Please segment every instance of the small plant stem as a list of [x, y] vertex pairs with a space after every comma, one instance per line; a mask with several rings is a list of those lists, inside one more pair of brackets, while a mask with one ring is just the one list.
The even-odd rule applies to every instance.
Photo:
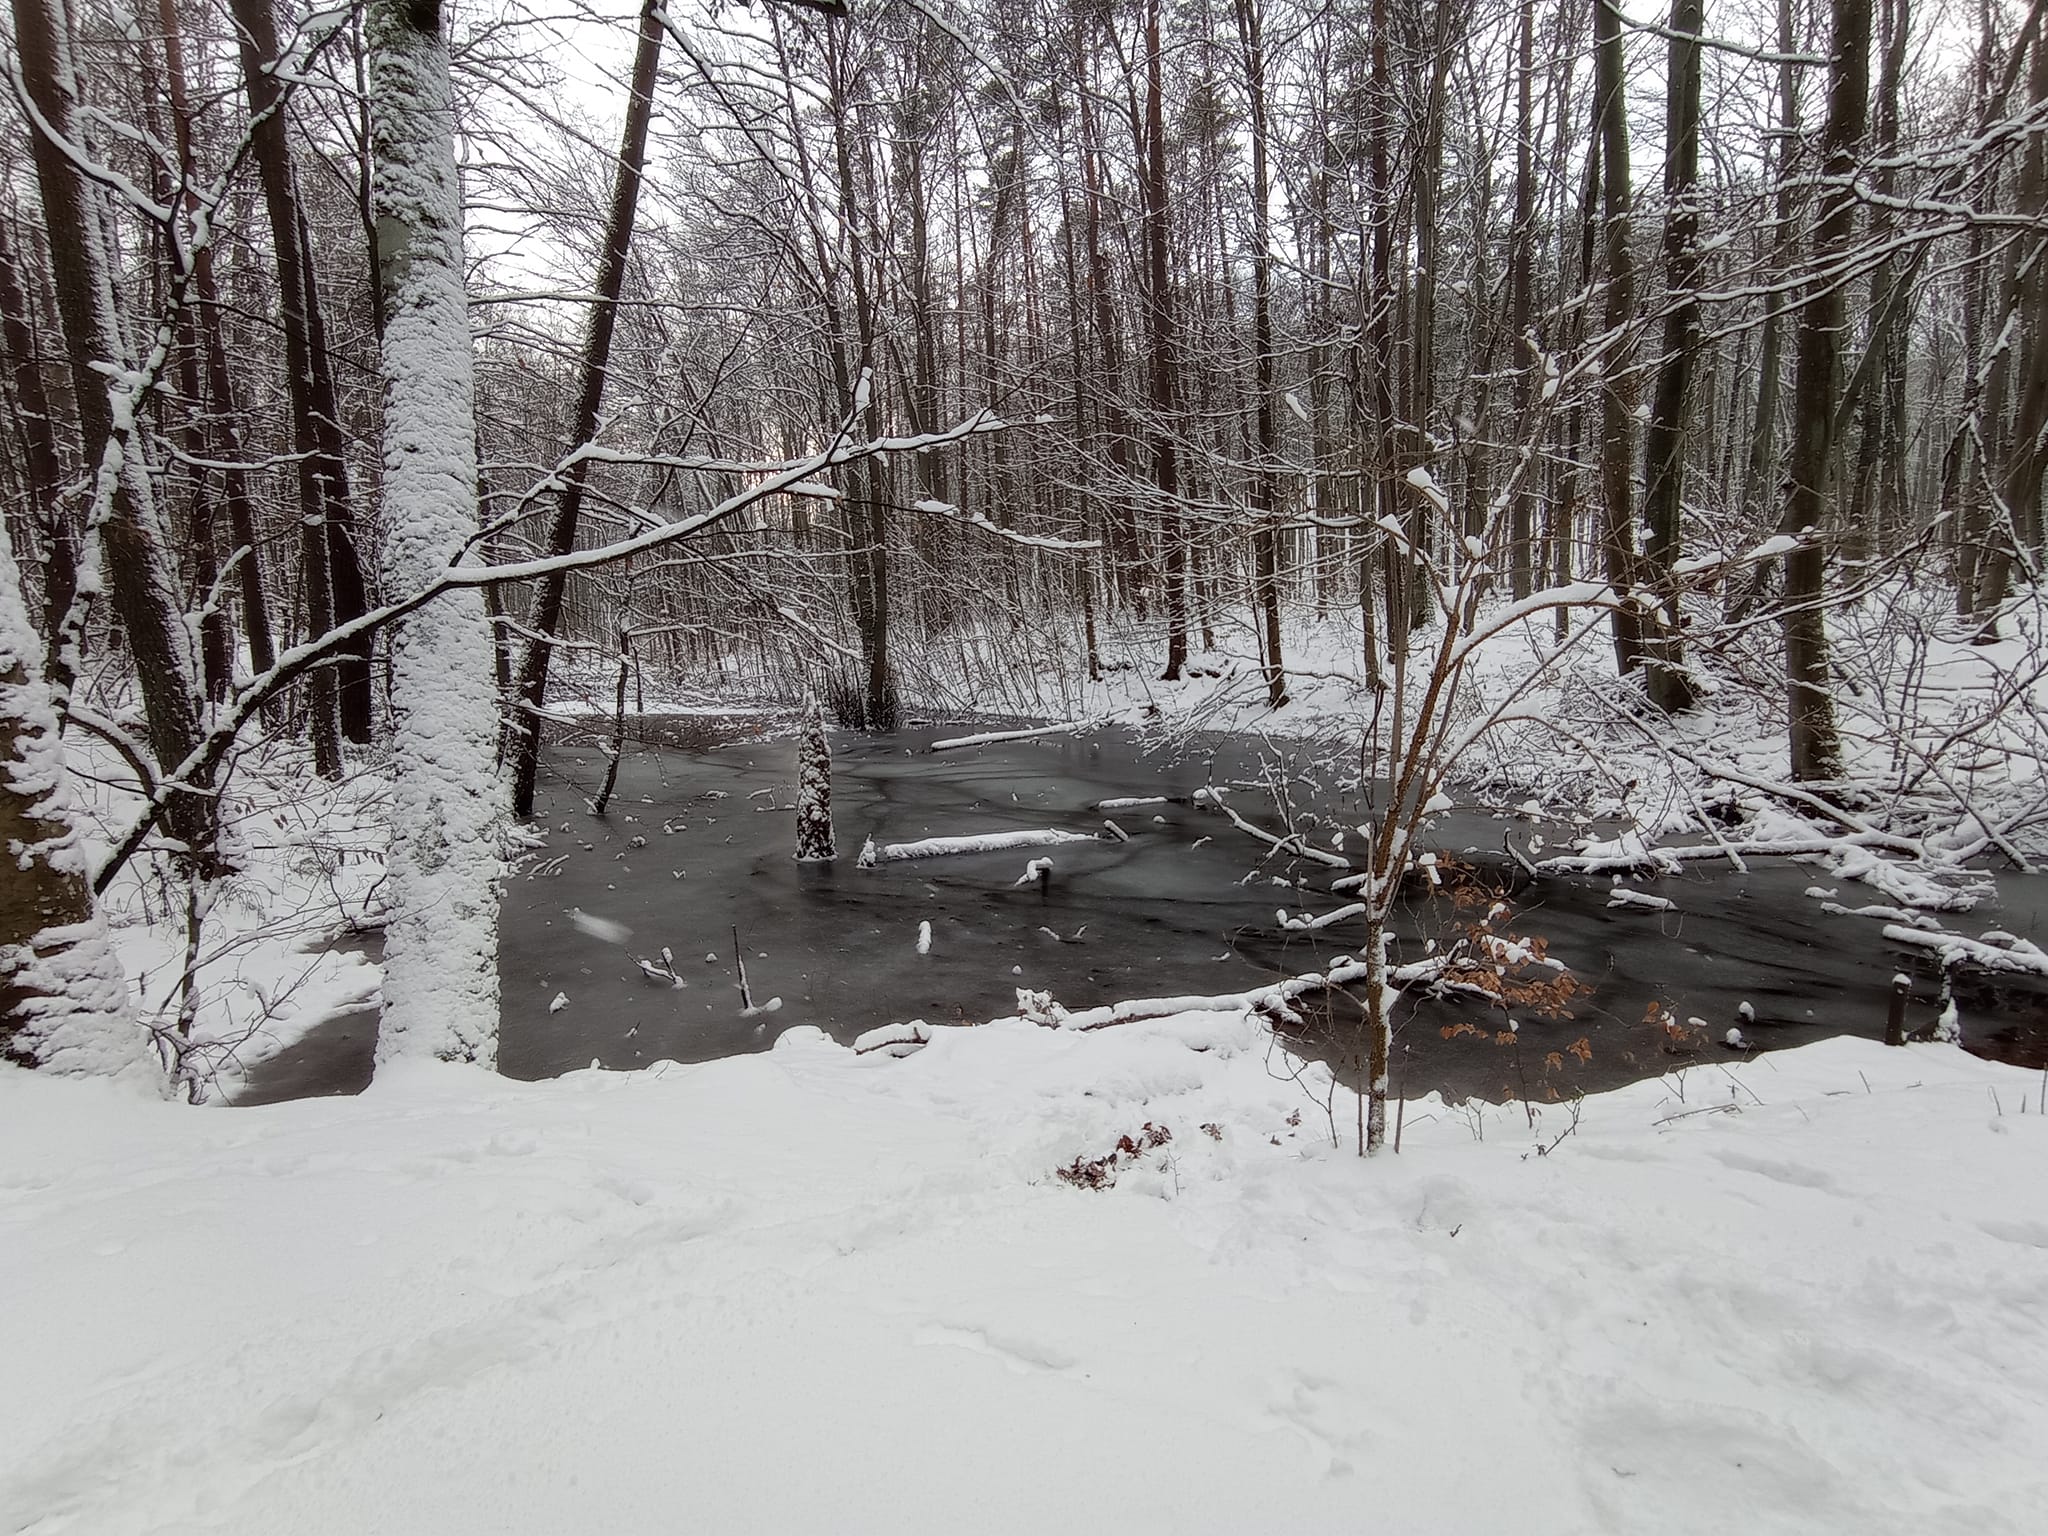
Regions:
[[753, 1007], [736, 925], [731, 930], [738, 980], [738, 985], [744, 1008], [749, 1010]]

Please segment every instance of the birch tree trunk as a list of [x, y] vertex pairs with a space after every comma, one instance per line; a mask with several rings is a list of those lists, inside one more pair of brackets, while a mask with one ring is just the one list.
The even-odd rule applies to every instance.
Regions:
[[[366, 13], [379, 274], [387, 315], [382, 347], [384, 386], [384, 581], [392, 597], [415, 592], [463, 553], [478, 524], [472, 346], [465, 296], [460, 198], [452, 141], [454, 105], [438, 0], [374, 0]], [[394, 780], [383, 1006], [377, 1060], [426, 1057], [495, 1064], [498, 1031], [497, 892], [502, 795], [492, 767], [496, 718], [492, 642], [480, 587], [448, 593], [402, 621], [391, 638]]]

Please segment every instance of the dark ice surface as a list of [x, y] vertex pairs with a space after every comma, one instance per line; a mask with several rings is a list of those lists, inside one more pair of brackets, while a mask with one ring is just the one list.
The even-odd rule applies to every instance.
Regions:
[[[841, 860], [801, 866], [792, 857], [796, 742], [760, 717], [715, 715], [639, 722], [605, 818], [587, 808], [604, 771], [603, 729], [565, 731], [548, 752], [540, 811], [547, 846], [522, 857], [504, 891], [500, 1071], [531, 1080], [594, 1064], [619, 1069], [764, 1050], [784, 1028], [814, 1024], [845, 1042], [874, 1026], [913, 1019], [968, 1023], [1015, 1012], [1018, 987], [1048, 991], [1070, 1010], [1133, 997], [1237, 993], [1354, 951], [1356, 925], [1305, 933], [1280, 930], [1275, 911], [1332, 911], [1331, 870], [1303, 868], [1301, 887], [1280, 883], [1287, 867], [1221, 816], [1188, 801], [1205, 785], [1240, 784], [1232, 799], [1249, 819], [1278, 830], [1265, 748], [1212, 741], [1174, 757], [1151, 751], [1125, 731], [1055, 736], [931, 754], [928, 744], [977, 727], [924, 728], [876, 738], [834, 732], [834, 810]], [[1558, 1019], [1517, 1008], [1513, 1033], [1498, 1010], [1454, 998], [1402, 1006], [1394, 1075], [1396, 1092], [1550, 1098], [1684, 1065], [1732, 1059], [1723, 1039], [1747, 1001], [1746, 1040], [1762, 1050], [1844, 1033], [1881, 1036], [1892, 974], [1914, 977], [1910, 1024], [1925, 1025], [1937, 1010], [1940, 978], [1926, 955], [1886, 943], [1876, 921], [1825, 913], [1807, 887], [1834, 884], [1817, 865], [1757, 859], [1748, 874], [1696, 864], [1682, 877], [1629, 883], [1677, 904], [1671, 913], [1608, 909], [1609, 879], [1521, 880], [1501, 854], [1503, 834], [1529, 835], [1520, 819], [1462, 809], [1437, 819], [1433, 843], [1511, 893], [1513, 932], [1542, 938], [1586, 988]], [[238, 1103], [359, 1090], [369, 1077], [375, 1013], [339, 1014], [252, 1071]], [[2048, 1060], [2048, 986], [2033, 978], [1970, 975], [1956, 986], [1968, 1046], [2035, 1067]], [[1108, 818], [1129, 837], [855, 867], [861, 843], [1044, 828], [1099, 833]], [[1954, 921], [1971, 934], [1996, 926], [2039, 941], [2046, 883], [2035, 877], [1999, 876], [1999, 902]], [[1342, 995], [1310, 1002], [1294, 1047], [1344, 1064], [1356, 1051], [1358, 1007]], [[1446, 942], [1476, 913], [1418, 893], [1401, 916], [1397, 959], [1414, 959], [1425, 936]], [[1312, 774], [1290, 777], [1291, 793], [1350, 824], [1366, 806]], [[667, 948], [679, 982], [649, 979], [638, 964]], [[734, 955], [735, 928], [753, 1002], [774, 1011], [745, 1012]], [[1015, 885], [1034, 856], [1054, 861], [1045, 884]], [[1098, 801], [1164, 795], [1166, 803], [1096, 811]], [[1852, 884], [1837, 899], [1850, 907], [1882, 899]], [[918, 953], [919, 923], [931, 923], [930, 953]]]

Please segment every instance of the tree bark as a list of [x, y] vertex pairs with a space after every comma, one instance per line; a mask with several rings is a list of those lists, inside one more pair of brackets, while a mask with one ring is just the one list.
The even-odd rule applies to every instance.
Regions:
[[0, 1061], [64, 1074], [121, 1076], [162, 1084], [147, 1038], [130, 1015], [128, 991], [89, 884], [86, 856], [75, 823], [51, 697], [38, 672], [36, 639], [23, 602], [20, 576], [4, 524], [0, 522], [0, 847], [7, 849], [7, 878], [0, 881]]
[[[146, 442], [122, 377], [110, 382], [105, 367], [126, 372], [127, 350], [117, 321], [98, 195], [66, 151], [76, 145], [76, 89], [64, 18], [55, 0], [13, 0], [18, 56], [41, 125], [30, 139], [51, 251], [66, 253], [51, 265], [86, 462], [97, 467], [92, 502], [113, 608], [127, 633], [154, 754], [166, 772], [184, 763], [199, 742], [201, 711], [191, 651], [151, 483]], [[209, 780], [203, 776], [170, 798], [165, 820], [196, 864], [205, 867], [213, 862], [216, 820]], [[68, 622], [59, 646], [75, 644], [76, 631]]]
[[[229, 611], [216, 593], [219, 571], [215, 537], [218, 505], [210, 484], [211, 470], [190, 467], [190, 509], [186, 525], [194, 590], [203, 607], [198, 626], [201, 674], [207, 699], [217, 705], [225, 700], [232, 686], [234, 640]], [[173, 184], [169, 166], [159, 159], [158, 199], [168, 206], [183, 197], [189, 215], [198, 174], [192, 146], [192, 111], [187, 84], [182, 31], [174, 0], [157, 0], [165, 69], [163, 88], [169, 102], [180, 183]], [[207, 434], [200, 416], [203, 401], [201, 328], [207, 319], [188, 302], [177, 315], [175, 355], [184, 410], [180, 428], [188, 456], [195, 461], [206, 457]], [[152, 134], [158, 134], [153, 100], [146, 119]], [[145, 70], [145, 87], [154, 97], [156, 83]]]
[[[386, 321], [381, 352], [385, 385], [383, 581], [394, 597], [416, 592], [462, 554], [478, 523], [472, 348], [466, 301], [459, 185], [453, 155], [454, 101], [438, 0], [372, 0], [366, 16], [375, 167], [373, 194]], [[402, 621], [391, 635], [393, 736], [389, 909], [378, 1061], [425, 1056], [494, 1064], [498, 1032], [497, 905], [502, 797], [492, 766], [496, 717], [491, 636], [479, 587], [447, 593]]]
[[18, 266], [8, 241], [4, 220], [0, 222], [0, 333], [9, 354], [13, 412], [23, 443], [32, 517], [44, 543], [43, 587], [44, 675], [59, 694], [68, 694], [74, 675], [74, 660], [61, 642], [62, 627], [77, 592], [78, 538], [63, 502], [64, 472], [55, 423], [43, 381], [38, 346]]
[[1634, 322], [1636, 305], [1634, 259], [1630, 241], [1631, 179], [1626, 107], [1624, 58], [1617, 0], [1594, 0], [1596, 39], [1596, 132], [1601, 144], [1605, 290], [1602, 323], [1609, 339], [1601, 398], [1600, 457], [1604, 574], [1618, 601], [1611, 620], [1617, 669], [1626, 675], [1643, 660], [1642, 621], [1634, 596], [1639, 581], [1634, 523], [1633, 466], [1636, 387], [1621, 334]]
[[[1518, 432], [1529, 432], [1540, 356], [1531, 332], [1536, 234], [1534, 225], [1536, 190], [1533, 101], [1535, 0], [1523, 0], [1518, 26], [1515, 207], [1509, 263], [1509, 319], [1513, 356], [1516, 362], [1514, 394]], [[1509, 521], [1511, 595], [1518, 600], [1528, 597], [1533, 589], [1534, 497], [1529, 487], [1533, 476], [1523, 475], [1512, 497]]]
[[[293, 433], [300, 518], [300, 549], [308, 632], [314, 637], [325, 633], [335, 624], [330, 518], [343, 515], [316, 417], [306, 260], [280, 83], [274, 71], [281, 52], [271, 0], [230, 0], [238, 41], [244, 89], [251, 114], [251, 146], [258, 168], [273, 245]], [[338, 778], [342, 770], [340, 687], [333, 667], [313, 668], [307, 683], [309, 731], [316, 769], [323, 777]]]
[[[828, 67], [832, 83], [832, 113], [839, 220], [845, 232], [846, 262], [854, 306], [856, 367], [845, 367], [845, 348], [840, 349], [843, 412], [871, 439], [883, 435], [882, 399], [873, 375], [881, 329], [863, 200], [855, 178], [850, 114], [855, 81], [845, 50], [847, 23], [834, 16], [825, 22]], [[850, 597], [862, 654], [862, 724], [870, 732], [894, 731], [898, 720], [898, 703], [890, 657], [891, 617], [889, 574], [889, 471], [882, 459], [866, 457], [852, 467], [848, 517]]]
[[1649, 529], [1648, 564], [1658, 599], [1643, 636], [1649, 662], [1647, 681], [1652, 702], [1667, 713], [1691, 709], [1697, 701], [1684, 661], [1681, 611], [1673, 569], [1682, 552], [1685, 416], [1703, 326], [1697, 295], [1701, 265], [1697, 246], [1698, 218], [1696, 203], [1701, 106], [1701, 44], [1704, 0], [1673, 0], [1668, 54], [1664, 256], [1667, 306], [1660, 363], [1645, 440], [1645, 521]]
[[[2018, 258], [2007, 291], [2006, 310], [2019, 331], [2018, 362], [2012, 373], [2018, 387], [2014, 424], [1997, 485], [1998, 503], [1992, 522], [1989, 547], [1980, 567], [1975, 609], [1984, 619], [1981, 639], [1997, 638], [1999, 611], [2008, 594], [2012, 564], [2022, 550], [2036, 547], [2044, 469], [2048, 464], [2048, 326], [2048, 249], [2037, 238], [2024, 256]], [[2018, 183], [2018, 211], [2038, 219], [2048, 205], [2048, 154], [2037, 135], [2029, 140]], [[2029, 96], [2035, 111], [2048, 99], [2048, 42], [2035, 39], [2029, 74]]]
[[1797, 338], [1792, 433], [1787, 452], [1785, 508], [1779, 531], [1802, 538], [1800, 546], [1786, 556], [1783, 625], [1788, 691], [1788, 745], [1791, 775], [1802, 781], [1833, 780], [1840, 772], [1840, 744], [1833, 703], [1824, 617], [1828, 477], [1832, 455], [1840, 341], [1845, 315], [1844, 289], [1829, 269], [1849, 251], [1855, 232], [1856, 194], [1850, 182], [1866, 126], [1871, 0], [1832, 0], [1828, 112], [1820, 143], [1824, 164], [1823, 202], [1812, 245], [1814, 274], [1801, 313]]
[[1175, 296], [1169, 269], [1170, 212], [1168, 207], [1159, 0], [1145, 0], [1145, 47], [1144, 170], [1140, 180], [1144, 209], [1147, 264], [1146, 300], [1150, 318], [1149, 403], [1153, 418], [1148, 428], [1154, 481], [1161, 504], [1160, 525], [1165, 574], [1164, 606], [1167, 622], [1167, 655], [1162, 680], [1179, 681], [1188, 655], [1188, 552], [1180, 505], [1180, 489], [1173, 423], [1175, 392]]
[[1279, 448], [1275, 408], [1274, 345], [1271, 306], [1271, 250], [1267, 138], [1266, 71], [1259, 0], [1236, 0], [1236, 16], [1245, 55], [1251, 143], [1254, 309], [1253, 339], [1257, 466], [1254, 473], [1252, 498], [1255, 602], [1263, 629], [1268, 707], [1278, 709], [1288, 702], [1283, 656], [1274, 523], [1277, 513], [1276, 471]]
[[[1777, 289], [1766, 297], [1760, 329], [1756, 396], [1744, 480], [1745, 532], [1761, 528], [1771, 496], [1770, 482], [1776, 459], [1776, 434], [1782, 371], [1783, 311], [1788, 307]], [[1774, 278], [1785, 270], [1797, 242], [1793, 229], [1792, 163], [1799, 132], [1798, 73], [1790, 57], [1796, 44], [1792, 0], [1778, 0], [1778, 48], [1786, 58], [1779, 70], [1779, 140], [1773, 231], [1768, 240], [1770, 256], [1765, 267]], [[1737, 617], [1746, 603], [1733, 605]]]

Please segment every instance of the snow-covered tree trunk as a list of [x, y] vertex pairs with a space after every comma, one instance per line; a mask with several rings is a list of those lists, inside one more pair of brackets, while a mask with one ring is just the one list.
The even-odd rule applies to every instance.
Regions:
[[799, 751], [795, 859], [808, 862], [829, 862], [837, 859], [831, 812], [831, 764], [822, 708], [814, 696], [808, 701]]
[[[464, 287], [460, 198], [452, 147], [453, 98], [438, 0], [372, 0], [366, 21], [375, 166], [373, 190], [380, 281], [388, 314], [381, 353], [385, 388], [383, 573], [389, 596], [420, 590], [459, 555], [478, 527], [472, 348]], [[446, 594], [408, 617], [392, 635], [393, 793], [384, 989], [378, 1060], [426, 1056], [494, 1064], [498, 1030], [497, 911], [502, 793], [493, 766], [496, 717], [492, 644], [481, 591], [472, 586]]]
[[[143, 703], [151, 748], [167, 774], [186, 761], [200, 740], [202, 714], [192, 639], [181, 612], [176, 574], [159, 518], [131, 356], [118, 322], [101, 191], [78, 164], [80, 100], [63, 0], [13, 0], [17, 64], [24, 102], [33, 109], [34, 129], [28, 136], [50, 249], [53, 294], [62, 323], [81, 441], [93, 478], [88, 524], [97, 533], [101, 562], [89, 562], [78, 572], [78, 596], [92, 598], [105, 587], [124, 629]], [[188, 791], [171, 796], [165, 819], [197, 862], [211, 863], [216, 829], [215, 804], [206, 781], [187, 774]], [[56, 643], [67, 671], [75, 670], [84, 609], [75, 601], [57, 623]]]
[[5, 850], [4, 877], [0, 877], [0, 1058], [67, 1074], [126, 1075], [162, 1083], [145, 1033], [131, 1018], [126, 986], [91, 891], [86, 859], [73, 822], [51, 696], [40, 675], [38, 639], [26, 612], [21, 585], [4, 524], [0, 524], [0, 848]]

